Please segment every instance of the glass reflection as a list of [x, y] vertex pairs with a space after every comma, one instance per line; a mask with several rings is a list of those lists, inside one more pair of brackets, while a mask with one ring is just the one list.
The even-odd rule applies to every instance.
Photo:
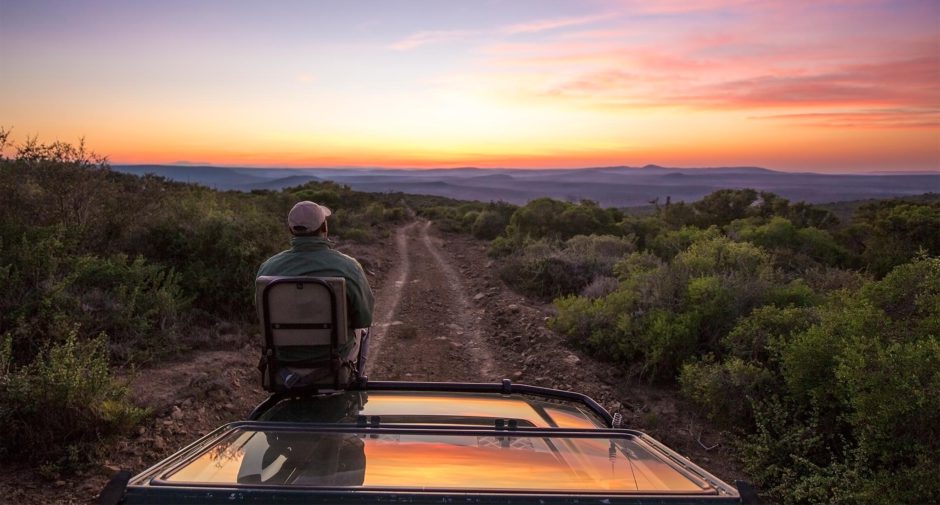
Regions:
[[235, 430], [216, 445], [169, 477], [170, 482], [185, 482], [327, 487], [558, 491], [671, 492], [711, 493], [715, 491], [687, 477], [652, 453], [644, 445], [628, 439], [580, 439], [549, 437], [384, 434], [378, 437], [351, 433], [270, 432]]

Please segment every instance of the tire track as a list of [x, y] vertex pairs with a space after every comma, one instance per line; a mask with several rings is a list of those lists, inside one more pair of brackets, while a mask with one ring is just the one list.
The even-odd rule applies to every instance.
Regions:
[[464, 332], [462, 336], [463, 344], [470, 352], [479, 369], [479, 380], [483, 382], [495, 381], [500, 378], [493, 375], [495, 366], [493, 356], [488, 345], [483, 339], [481, 332], [481, 317], [477, 315], [468, 297], [465, 285], [462, 281], [462, 276], [449, 262], [444, 259], [437, 245], [431, 238], [428, 231], [432, 223], [428, 221], [421, 229], [421, 236], [422, 242], [437, 264], [447, 279], [452, 295], [451, 301], [457, 310], [456, 322], [452, 323], [463, 328]]
[[387, 277], [394, 280], [383, 285], [377, 296], [380, 314], [375, 323], [374, 341], [370, 346], [367, 372], [371, 379], [383, 380], [492, 382], [500, 378], [492, 353], [484, 338], [484, 332], [490, 326], [482, 319], [482, 309], [477, 309], [467, 295], [465, 279], [429, 233], [432, 222], [421, 220], [400, 228], [396, 235], [399, 263]]
[[383, 286], [376, 298], [376, 305], [382, 311], [376, 315], [370, 334], [369, 349], [369, 357], [364, 366], [364, 373], [368, 376], [375, 367], [374, 362], [379, 358], [390, 327], [394, 321], [394, 317], [400, 304], [403, 287], [409, 280], [411, 265], [409, 251], [408, 236], [419, 223], [415, 222], [397, 229], [395, 239], [398, 262], [388, 276], [388, 279], [395, 279], [390, 285]]

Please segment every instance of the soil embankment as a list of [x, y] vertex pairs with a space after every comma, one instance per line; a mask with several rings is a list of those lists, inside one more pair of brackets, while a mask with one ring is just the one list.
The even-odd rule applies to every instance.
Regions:
[[[376, 292], [376, 311], [367, 372], [371, 379], [383, 380], [488, 382], [508, 378], [516, 382], [579, 391], [592, 397], [610, 410], [622, 413], [627, 426], [644, 430], [729, 482], [740, 477], [719, 434], [709, 429], [667, 390], [634, 383], [624, 378], [617, 368], [574, 351], [558, 336], [544, 327], [552, 309], [510, 291], [499, 279], [493, 261], [485, 256], [486, 245], [465, 235], [440, 234], [430, 222], [419, 220], [402, 226], [379, 245], [339, 247], [362, 261]], [[68, 480], [50, 481], [27, 472], [7, 469], [0, 474], [0, 503], [89, 503], [116, 469], [125, 468], [137, 472], [224, 423], [244, 418], [264, 397], [256, 367], [261, 344], [258, 336], [240, 349], [192, 353], [183, 361], [167, 363], [137, 373], [131, 383], [139, 404], [150, 406], [156, 415], [128, 439], [119, 443], [99, 467]]]

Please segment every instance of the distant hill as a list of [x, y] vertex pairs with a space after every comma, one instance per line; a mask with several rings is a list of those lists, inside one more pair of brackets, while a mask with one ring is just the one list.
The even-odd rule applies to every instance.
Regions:
[[150, 173], [179, 181], [197, 183], [223, 190], [279, 189], [303, 184], [311, 180], [332, 180], [360, 191], [379, 192], [398, 192], [443, 196], [465, 200], [504, 201], [519, 204], [544, 196], [573, 201], [590, 198], [606, 206], [635, 206], [648, 204], [652, 200], [694, 201], [718, 189], [743, 188], [771, 191], [792, 200], [816, 203], [908, 196], [940, 191], [940, 173], [884, 174], [832, 174], [780, 172], [758, 167], [671, 168], [652, 165], [641, 167], [614, 166], [577, 169], [484, 169], [467, 167], [448, 169], [321, 168], [317, 169], [265, 169], [233, 167], [150, 165], [114, 165], [113, 170], [141, 175]]

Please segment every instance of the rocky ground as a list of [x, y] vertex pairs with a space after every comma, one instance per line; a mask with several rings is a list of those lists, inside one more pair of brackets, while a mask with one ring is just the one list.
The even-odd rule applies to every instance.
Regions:
[[[514, 293], [500, 281], [493, 261], [486, 256], [486, 244], [464, 235], [442, 234], [430, 222], [418, 220], [402, 226], [377, 245], [339, 245], [340, 249], [360, 259], [376, 292], [376, 310], [368, 377], [382, 380], [459, 381], [486, 382], [509, 378], [515, 382], [583, 392], [614, 412], [621, 412], [628, 427], [643, 430], [728, 482], [744, 477], [731, 457], [722, 434], [710, 428], [670, 391], [629, 380], [615, 367], [582, 354], [545, 327], [553, 308]], [[222, 424], [243, 418], [265, 397], [256, 367], [260, 349], [260, 336], [248, 336], [240, 349], [194, 352], [179, 361], [164, 363], [129, 376], [137, 403], [151, 408], [154, 415], [129, 438], [115, 445], [101, 464], [76, 476], [53, 481], [0, 462], [0, 503], [90, 503], [112, 474], [123, 467], [137, 473]]]

